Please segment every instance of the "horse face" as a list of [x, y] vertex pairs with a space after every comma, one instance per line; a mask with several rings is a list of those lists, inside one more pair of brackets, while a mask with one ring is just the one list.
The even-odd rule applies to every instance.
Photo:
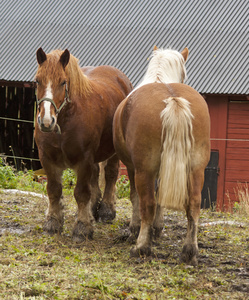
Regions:
[[46, 132], [50, 132], [54, 131], [57, 124], [57, 119], [60, 109], [63, 104], [65, 100], [66, 86], [66, 77], [65, 68], [69, 60], [70, 54], [68, 50], [65, 50], [60, 57], [56, 59], [48, 54], [47, 56], [44, 51], [40, 48], [37, 52], [37, 60], [39, 65], [36, 76], [38, 105], [37, 120], [38, 125], [41, 131]]

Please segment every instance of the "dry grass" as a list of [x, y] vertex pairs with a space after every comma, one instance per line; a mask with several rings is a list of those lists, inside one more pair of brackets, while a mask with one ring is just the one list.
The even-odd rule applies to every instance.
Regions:
[[249, 217], [249, 191], [248, 186], [247, 184], [241, 185], [243, 184], [238, 184], [238, 185], [235, 191], [236, 197], [237, 195], [238, 202], [236, 202], [235, 207], [237, 209], [237, 213], [242, 214], [240, 215], [245, 215]]

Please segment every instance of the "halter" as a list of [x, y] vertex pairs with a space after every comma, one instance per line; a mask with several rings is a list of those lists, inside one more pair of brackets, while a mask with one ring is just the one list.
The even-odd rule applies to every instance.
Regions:
[[[46, 101], [50, 102], [54, 107], [56, 115], [57, 118], [58, 116], [58, 115], [62, 109], [67, 103], [71, 102], [68, 95], [67, 82], [65, 85], [65, 96], [63, 101], [59, 108], [58, 109], [53, 99], [45, 97], [38, 100], [37, 95], [36, 93], [36, 98], [37, 108], [42, 102]], [[61, 134], [61, 129], [57, 122], [57, 133], [60, 134]]]

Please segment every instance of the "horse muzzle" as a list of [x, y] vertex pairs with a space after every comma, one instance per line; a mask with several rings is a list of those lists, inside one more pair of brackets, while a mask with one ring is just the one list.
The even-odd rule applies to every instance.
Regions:
[[39, 116], [38, 116], [37, 120], [38, 124], [39, 127], [42, 132], [51, 132], [55, 130], [57, 123], [57, 121], [55, 117], [53, 116], [51, 116], [51, 118], [50, 122], [49, 122], [45, 120]]

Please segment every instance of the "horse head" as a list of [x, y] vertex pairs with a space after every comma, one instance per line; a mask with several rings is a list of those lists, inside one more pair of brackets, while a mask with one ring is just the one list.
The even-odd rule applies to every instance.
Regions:
[[65, 69], [69, 61], [70, 57], [70, 53], [67, 49], [63, 52], [61, 51], [57, 51], [47, 54], [40, 47], [36, 53], [37, 60], [38, 64], [38, 69], [36, 74], [35, 79], [37, 86], [37, 106], [38, 110], [37, 115], [37, 122], [39, 127], [41, 131], [46, 132], [53, 132], [57, 127], [57, 132], [61, 132], [58, 124], [57, 123], [57, 118], [59, 113], [66, 103], [69, 102], [67, 87], [67, 79]]

